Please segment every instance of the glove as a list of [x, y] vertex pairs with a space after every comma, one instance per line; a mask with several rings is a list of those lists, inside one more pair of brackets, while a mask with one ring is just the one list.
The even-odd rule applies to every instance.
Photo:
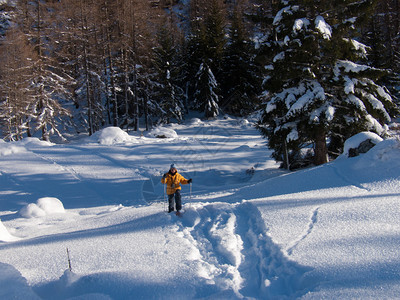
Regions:
[[167, 173], [165, 173], [162, 178], [165, 179], [167, 175]]
[[192, 183], [192, 179], [189, 179], [188, 182], [190, 185]]

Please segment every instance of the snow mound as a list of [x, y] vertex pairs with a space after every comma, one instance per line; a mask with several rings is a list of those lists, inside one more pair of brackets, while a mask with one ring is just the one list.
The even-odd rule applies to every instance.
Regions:
[[0, 299], [25, 299], [38, 300], [40, 299], [32, 290], [29, 286], [26, 279], [22, 276], [20, 272], [18, 271], [12, 266], [8, 264], [0, 263]]
[[201, 125], [203, 122], [198, 118], [193, 118], [190, 120], [190, 124], [193, 125]]
[[95, 133], [89, 140], [98, 143], [102, 145], [110, 145], [126, 143], [137, 143], [137, 141], [135, 137], [131, 136], [120, 128], [118, 127], [107, 127]]
[[59, 213], [65, 213], [65, 210], [63, 204], [59, 199], [52, 197], [45, 197], [37, 200], [36, 205], [35, 203], [31, 203], [22, 208], [19, 213], [22, 217], [28, 218], [45, 217], [43, 216]]
[[60, 282], [65, 286], [67, 287], [72, 285], [73, 283], [77, 282], [80, 278], [80, 276], [76, 274], [68, 269], [66, 269], [62, 277], [60, 278]]
[[27, 218], [31, 218], [44, 217], [46, 214], [42, 209], [37, 206], [37, 204], [31, 203], [21, 209], [19, 213], [22, 217]]
[[157, 127], [150, 132], [149, 135], [150, 136], [157, 138], [178, 138], [178, 135], [175, 130], [162, 127]]
[[19, 141], [5, 142], [4, 140], [0, 140], [0, 156], [6, 156], [14, 154], [23, 153], [27, 152], [27, 148], [29, 147], [42, 146], [53, 146], [54, 144], [50, 142], [39, 140], [41, 139], [31, 137], [27, 137]]
[[10, 234], [7, 229], [0, 220], [0, 241], [4, 242], [8, 242], [17, 240], [18, 238], [15, 237]]
[[251, 124], [247, 119], [242, 119], [237, 122], [239, 126], [243, 127], [241, 128], [245, 128], [252, 125]]
[[389, 139], [383, 141], [378, 144], [364, 155], [357, 163], [355, 167], [359, 169], [362, 168], [366, 168], [370, 169], [373, 168], [378, 167], [386, 171], [385, 172], [390, 174], [389, 170], [394, 170], [392, 175], [395, 179], [398, 175], [398, 168], [400, 168], [400, 163], [399, 159], [400, 155], [400, 144], [399, 140], [395, 139]]
[[17, 142], [16, 143], [20, 144], [18, 145], [29, 146], [53, 146], [54, 144], [50, 142], [41, 140], [37, 138], [31, 137], [27, 137], [23, 139]]
[[26, 151], [26, 148], [19, 146], [18, 146], [13, 143], [8, 143], [3, 140], [0, 140], [0, 156], [5, 156], [14, 154], [18, 153], [22, 153]]
[[355, 149], [359, 147], [362, 143], [368, 140], [370, 140], [373, 144], [377, 145], [379, 143], [384, 140], [381, 137], [374, 133], [370, 132], [362, 132], [357, 134], [345, 141], [343, 154], [341, 154], [345, 157], [349, 157], [349, 153], [350, 149]]

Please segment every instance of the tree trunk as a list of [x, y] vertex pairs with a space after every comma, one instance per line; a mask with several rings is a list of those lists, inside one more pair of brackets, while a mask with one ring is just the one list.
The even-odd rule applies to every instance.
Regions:
[[86, 94], [86, 98], [88, 109], [87, 113], [89, 130], [89, 136], [90, 136], [94, 133], [93, 126], [93, 120], [92, 105], [93, 107], [91, 96], [90, 80], [89, 75], [90, 77], [87, 49], [86, 45], [88, 40], [86, 36], [85, 28], [87, 28], [87, 24], [86, 20], [84, 16], [83, 7], [83, 2], [82, 0], [80, 1], [81, 25], [81, 29], [83, 44], [83, 54], [84, 70], [85, 76]]
[[284, 165], [285, 169], [290, 170], [290, 166], [289, 157], [288, 151], [286, 138], [285, 137], [284, 144], [284, 152], [283, 150], [284, 154]]
[[317, 133], [317, 135], [315, 140], [314, 157], [314, 161], [315, 165], [320, 165], [328, 162], [328, 151], [326, 141], [326, 135], [325, 131], [321, 130]]
[[149, 129], [149, 122], [148, 105], [148, 95], [147, 88], [144, 94], [143, 100], [143, 104], [145, 119], [145, 126], [147, 132]]
[[113, 126], [117, 127], [119, 122], [118, 117], [118, 105], [116, 93], [116, 86], [114, 78], [114, 70], [112, 53], [111, 48], [111, 41], [112, 43], [111, 35], [109, 27], [111, 23], [109, 18], [108, 7], [108, 2], [105, 0], [104, 3], [104, 10], [106, 22], [105, 28], [106, 40], [107, 38], [106, 44], [108, 55], [109, 66], [110, 74], [111, 93], [112, 97], [113, 107], [114, 112], [113, 119]]

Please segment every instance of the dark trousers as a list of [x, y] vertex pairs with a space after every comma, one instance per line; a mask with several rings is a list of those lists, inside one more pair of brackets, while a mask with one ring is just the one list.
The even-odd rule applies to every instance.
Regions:
[[169, 212], [174, 211], [174, 197], [175, 199], [176, 210], [178, 211], [182, 209], [182, 205], [181, 198], [180, 190], [177, 190], [174, 194], [168, 195], [169, 207]]

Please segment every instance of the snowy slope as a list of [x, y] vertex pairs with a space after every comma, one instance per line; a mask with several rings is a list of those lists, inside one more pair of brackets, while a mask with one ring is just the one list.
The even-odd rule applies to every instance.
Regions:
[[[327, 165], [294, 173], [284, 173], [270, 158], [264, 142], [248, 121], [222, 118], [214, 121], [189, 120], [185, 125], [171, 125], [144, 136], [127, 135], [116, 128], [109, 128], [91, 137], [65, 145], [50, 144], [33, 139], [12, 143], [0, 143], [0, 299], [190, 299], [203, 298], [218, 299], [253, 298], [257, 299], [330, 298], [397, 298], [400, 293], [400, 262], [397, 249], [400, 241], [399, 209], [400, 147], [396, 140], [383, 141], [365, 155], [350, 159], [342, 158]], [[193, 179], [192, 194], [189, 186], [183, 186], [184, 214], [182, 218], [166, 213], [161, 176], [173, 162], [184, 177]], [[72, 271], [68, 270], [67, 247], [70, 251]], [[154, 137], [163, 133], [170, 138], [162, 139]]]

